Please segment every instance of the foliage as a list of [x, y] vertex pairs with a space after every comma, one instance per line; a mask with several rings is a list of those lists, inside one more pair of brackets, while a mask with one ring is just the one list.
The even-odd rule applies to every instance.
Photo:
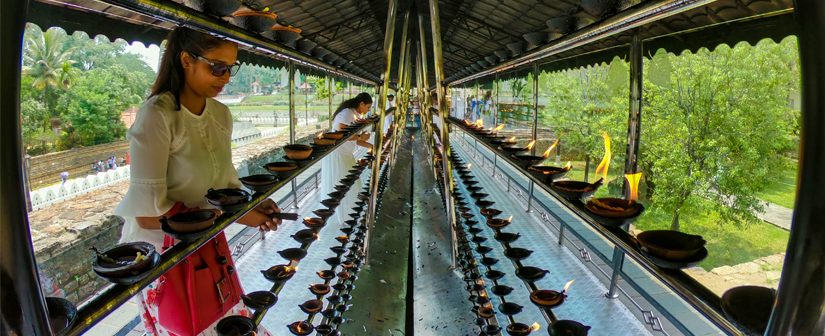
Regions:
[[788, 100], [789, 93], [799, 89], [794, 86], [795, 64], [778, 55], [795, 55], [794, 43], [764, 42], [755, 47], [740, 45], [735, 47], [719, 46], [715, 51], [701, 50], [695, 54], [687, 53], [677, 56], [670, 54], [660, 54], [655, 57], [669, 57], [672, 68], [669, 85], [662, 86], [646, 82], [645, 126], [642, 135], [643, 147], [640, 151], [651, 193], [651, 200], [658, 207], [672, 216], [671, 229], [680, 230], [680, 211], [694, 195], [714, 203], [723, 221], [741, 223], [753, 220], [753, 212], [762, 210], [762, 201], [756, 196], [776, 174], [783, 170], [786, 160], [768, 159], [767, 153], [787, 153], [796, 147], [792, 137], [795, 126]]
[[238, 72], [226, 86], [224, 91], [228, 94], [247, 94], [252, 93], [252, 83], [257, 80], [261, 86], [263, 94], [268, 94], [277, 88], [286, 86], [288, 78], [285, 74], [286, 69], [276, 69], [254, 65], [247, 64], [243, 64], [240, 68]]
[[28, 154], [33, 155], [72, 148], [81, 145], [86, 146], [105, 143], [123, 138], [126, 129], [120, 119], [121, 112], [140, 101], [142, 97], [146, 97], [155, 73], [138, 55], [126, 52], [126, 41], [109, 42], [103, 35], [90, 40], [85, 33], [66, 34], [62, 29], [53, 28], [43, 32], [38, 26], [29, 24], [26, 28], [21, 80], [21, 106], [24, 143]]
[[[605, 130], [612, 138], [612, 148], [613, 154], [610, 166], [614, 172], [623, 170], [624, 155], [623, 151], [626, 146], [628, 97], [627, 86], [617, 87], [609, 85], [610, 69], [615, 68], [608, 65], [600, 65], [594, 67], [574, 69], [561, 72], [543, 73], [539, 78], [539, 92], [545, 92], [544, 108], [539, 111], [540, 124], [550, 127], [556, 137], [561, 139], [560, 143], [564, 152], [568, 153], [566, 160], [585, 160], [587, 169], [585, 175], [585, 180], [593, 180], [588, 173], [604, 154], [604, 146], [600, 132]], [[625, 63], [618, 60], [614, 62]]]

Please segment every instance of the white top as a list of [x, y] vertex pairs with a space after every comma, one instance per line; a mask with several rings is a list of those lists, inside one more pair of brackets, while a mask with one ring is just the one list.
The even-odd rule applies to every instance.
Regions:
[[114, 213], [125, 218], [120, 242], [143, 241], [150, 242], [158, 248], [162, 247], [164, 233], [160, 230], [142, 229], [137, 223], [135, 217], [151, 217], [163, 215], [177, 202], [183, 202], [186, 207], [213, 208], [204, 198], [209, 188], [241, 187], [238, 176], [231, 159], [232, 118], [228, 108], [216, 100], [208, 98], [202, 115], [195, 115], [182, 106], [180, 111], [175, 110], [174, 98], [171, 92], [149, 98], [140, 109], [127, 135], [130, 142], [131, 169], [129, 189]]

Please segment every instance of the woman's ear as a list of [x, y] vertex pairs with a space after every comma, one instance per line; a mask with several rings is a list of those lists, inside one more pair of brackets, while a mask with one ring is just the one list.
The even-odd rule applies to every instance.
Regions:
[[181, 64], [184, 69], [190, 69], [194, 61], [190, 54], [184, 51], [179, 54]]

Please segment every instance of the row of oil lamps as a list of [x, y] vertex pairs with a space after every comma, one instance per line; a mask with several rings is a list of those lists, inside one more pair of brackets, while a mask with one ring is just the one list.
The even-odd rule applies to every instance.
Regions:
[[[564, 167], [555, 167], [541, 165], [558, 143], [558, 139], [541, 157], [525, 154], [535, 142], [523, 147], [517, 145], [514, 137], [507, 139], [497, 134], [504, 126], [488, 129], [483, 128], [483, 124], [455, 121], [464, 125], [467, 130], [492, 146], [498, 146], [499, 156], [508, 154], [528, 172], [539, 178], [543, 177], [552, 190], [584, 211], [599, 224], [609, 227], [619, 227], [630, 223], [643, 212], [644, 207], [636, 202], [638, 184], [641, 178], [641, 173], [627, 174], [629, 193], [627, 200], [616, 198], [591, 198], [606, 177], [611, 155], [610, 137], [603, 132], [605, 154], [596, 171], [603, 178], [594, 183], [578, 181], [560, 180], [572, 167], [569, 163]], [[629, 238], [635, 243], [639, 252], [653, 264], [661, 268], [675, 270], [694, 266], [704, 260], [708, 254], [703, 237], [670, 230], [648, 230]], [[744, 285], [728, 289], [720, 298], [719, 306], [727, 318], [749, 334], [760, 335], [764, 333], [776, 296], [776, 290], [768, 287]], [[480, 191], [471, 183], [466, 189], [474, 193]], [[588, 201], [582, 205], [582, 200]]]
[[[514, 289], [498, 282], [508, 274], [493, 268], [499, 260], [489, 255], [494, 249], [483, 244], [489, 239], [484, 234], [491, 235], [503, 246], [505, 256], [512, 261], [516, 269], [516, 276], [522, 280], [531, 292], [530, 301], [553, 317], [551, 308], [561, 305], [567, 297], [566, 293], [572, 281], [568, 282], [562, 291], [538, 289], [534, 282], [542, 278], [549, 272], [534, 266], [525, 266], [520, 262], [533, 254], [531, 250], [509, 245], [520, 238], [519, 234], [503, 231], [511, 222], [511, 218], [498, 218], [503, 212], [492, 207], [495, 203], [486, 199], [489, 195], [482, 193], [483, 189], [474, 178], [470, 170], [454, 152], [452, 158], [457, 172], [480, 214], [486, 219], [487, 230], [479, 226], [474, 208], [470, 206], [462, 192], [458, 191], [453, 192], [457, 212], [464, 225], [457, 227], [459, 250], [459, 263], [463, 268], [468, 290], [471, 294], [469, 299], [476, 305], [472, 308], [478, 317], [477, 323], [481, 328], [481, 335], [499, 335], [503, 329], [498, 325], [490, 322], [496, 313], [487, 294], [487, 288], [484, 277], [493, 283], [489, 291], [496, 295], [500, 303], [497, 307], [498, 311], [508, 317], [509, 323], [505, 329], [508, 334], [514, 336], [526, 336], [541, 328], [537, 322], [530, 325], [517, 321], [512, 317], [522, 311], [523, 306], [505, 299]], [[590, 327], [571, 320], [554, 320], [548, 331], [554, 335], [586, 335]], [[487, 269], [483, 276], [478, 269], [479, 265]], [[476, 258], [474, 251], [481, 257]]]
[[[455, 120], [468, 131], [497, 150], [500, 156], [512, 158], [515, 164], [544, 182], [552, 190], [575, 206], [580, 208], [596, 222], [606, 227], [626, 227], [643, 213], [645, 207], [638, 201], [638, 185], [642, 177], [641, 173], [626, 174], [628, 190], [627, 198], [603, 197], [592, 197], [607, 178], [612, 155], [610, 135], [602, 131], [604, 143], [604, 155], [595, 172], [602, 177], [594, 183], [561, 179], [573, 168], [570, 163], [563, 167], [548, 166], [543, 164], [552, 151], [559, 144], [559, 138], [545, 151], [543, 156], [536, 156], [528, 153], [536, 141], [532, 141], [525, 146], [518, 146], [515, 137], [506, 138], [497, 134], [505, 125], [494, 128], [484, 129], [482, 121], [474, 122]], [[639, 252], [654, 264], [664, 269], [680, 269], [696, 265], [708, 256], [703, 237], [670, 230], [648, 230], [631, 238], [638, 247]]]

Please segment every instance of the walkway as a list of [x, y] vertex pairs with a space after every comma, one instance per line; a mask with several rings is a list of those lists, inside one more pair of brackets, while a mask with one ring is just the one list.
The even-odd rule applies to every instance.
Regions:
[[765, 205], [765, 210], [761, 213], [757, 213], [757, 217], [767, 222], [784, 229], [790, 231], [793, 214], [793, 210], [773, 203], [767, 202]]

